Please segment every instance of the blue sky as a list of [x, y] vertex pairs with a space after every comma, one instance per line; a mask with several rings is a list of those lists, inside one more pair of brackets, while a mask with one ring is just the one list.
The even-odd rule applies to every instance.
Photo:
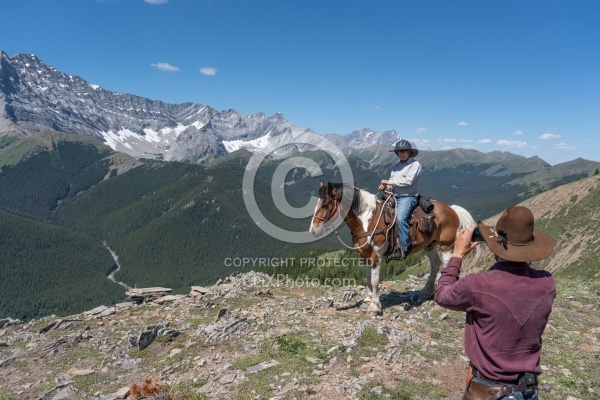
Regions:
[[322, 133], [346, 133], [368, 127], [379, 132], [394, 129], [421, 149], [438, 150], [465, 146], [484, 152], [502, 150], [529, 157], [536, 155], [553, 165], [580, 157], [600, 162], [600, 0], [507, 0], [473, 1], [425, 0], [83, 0], [3, 0], [0, 28], [0, 49], [10, 56], [20, 53], [31, 53], [62, 72], [75, 75], [110, 91], [129, 93], [170, 103], [197, 102], [219, 110], [232, 109], [245, 114], [281, 112], [290, 123]]

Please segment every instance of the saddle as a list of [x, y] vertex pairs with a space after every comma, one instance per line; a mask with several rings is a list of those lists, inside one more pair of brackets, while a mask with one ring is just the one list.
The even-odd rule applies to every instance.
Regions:
[[[418, 230], [426, 236], [430, 236], [436, 231], [437, 226], [435, 221], [434, 206], [430, 199], [419, 195], [418, 201], [411, 212], [409, 220], [411, 238], [413, 245], [416, 245], [416, 234]], [[389, 241], [392, 245], [388, 247], [385, 255], [388, 256], [394, 253], [397, 249], [401, 248], [399, 236], [395, 216], [396, 199], [393, 195], [389, 194], [382, 196], [384, 203], [384, 219], [387, 225], [392, 227], [389, 230]]]

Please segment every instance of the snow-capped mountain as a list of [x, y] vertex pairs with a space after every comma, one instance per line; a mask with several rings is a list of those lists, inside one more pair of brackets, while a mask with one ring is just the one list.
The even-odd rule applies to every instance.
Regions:
[[253, 152], [268, 154], [274, 157], [280, 157], [310, 148], [322, 147], [326, 139], [343, 151], [365, 148], [380, 144], [389, 145], [399, 139], [396, 131], [387, 131], [382, 134], [368, 129], [357, 130], [347, 135], [319, 135], [308, 129], [295, 126], [278, 113], [268, 118], [264, 113], [244, 115], [232, 110], [218, 111], [208, 106], [192, 103], [170, 104], [133, 95], [112, 92], [90, 83], [79, 77], [62, 73], [55, 68], [47, 65], [34, 55], [20, 54], [10, 57], [0, 50], [0, 135], [12, 132], [19, 132], [26, 135], [50, 129], [73, 134], [92, 136], [104, 142], [115, 150], [137, 157], [193, 162], [200, 162], [243, 148]]

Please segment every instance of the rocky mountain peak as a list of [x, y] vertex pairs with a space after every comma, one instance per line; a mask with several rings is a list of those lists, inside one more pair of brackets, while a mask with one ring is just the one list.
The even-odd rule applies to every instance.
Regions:
[[[136, 157], [153, 158], [178, 161], [199, 162], [243, 148], [253, 152], [273, 152], [274, 156], [279, 157], [317, 145], [321, 139], [310, 130], [292, 125], [280, 112], [268, 117], [262, 112], [250, 115], [241, 114], [232, 109], [221, 111], [196, 103], [170, 104], [133, 95], [112, 92], [90, 83], [79, 77], [62, 73], [31, 54], [20, 54], [10, 57], [2, 51], [0, 66], [0, 104], [4, 104], [5, 113], [0, 113], [0, 135], [10, 127], [17, 126], [25, 135], [50, 129], [67, 133], [94, 137], [116, 150]], [[380, 143], [390, 144], [397, 136], [393, 130], [381, 134], [368, 129], [364, 129], [345, 136], [339, 136], [341, 148], [366, 148]]]

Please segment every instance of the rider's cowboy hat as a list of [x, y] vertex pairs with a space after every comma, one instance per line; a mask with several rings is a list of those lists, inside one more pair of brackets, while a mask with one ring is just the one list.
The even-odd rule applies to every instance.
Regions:
[[407, 150], [411, 152], [411, 157], [415, 157], [418, 153], [418, 150], [415, 148], [413, 148], [410, 142], [406, 140], [399, 140], [399, 141], [395, 143], [395, 147], [392, 151], [391, 149], [390, 152], [397, 152]]
[[484, 225], [480, 220], [477, 225], [484, 240], [492, 252], [499, 257], [505, 260], [519, 262], [523, 262], [538, 261], [546, 258], [554, 251], [554, 245], [553, 240], [547, 235], [541, 232], [534, 230], [534, 217], [532, 213], [528, 208], [521, 206], [514, 206], [507, 209], [501, 216], [494, 227]]

